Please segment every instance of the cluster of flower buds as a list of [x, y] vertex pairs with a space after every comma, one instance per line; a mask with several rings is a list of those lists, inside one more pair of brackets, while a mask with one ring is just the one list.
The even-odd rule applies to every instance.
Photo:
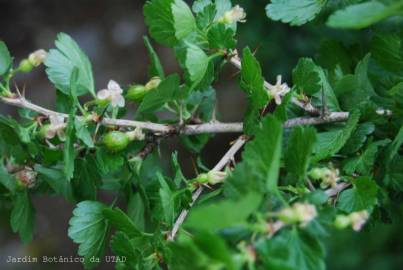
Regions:
[[45, 50], [41, 49], [38, 50], [30, 54], [29, 55], [27, 59], [23, 59], [20, 63], [18, 69], [20, 71], [26, 73], [30, 72], [35, 67], [37, 67], [42, 64], [45, 60], [47, 56], [47, 52]]
[[197, 184], [198, 183], [215, 185], [223, 182], [224, 180], [227, 176], [227, 172], [218, 171], [214, 171], [212, 170], [207, 173], [203, 173], [198, 175], [196, 179]]
[[336, 228], [341, 229], [347, 228], [347, 227], [351, 226], [354, 231], [360, 231], [365, 224], [369, 218], [369, 214], [368, 211], [364, 210], [362, 211], [350, 213], [349, 215], [338, 215], [336, 218], [335, 223], [334, 223]]
[[281, 105], [282, 101], [282, 97], [286, 95], [286, 94], [290, 92], [290, 87], [286, 84], [288, 83], [282, 83], [282, 76], [278, 74], [276, 83], [275, 85], [271, 85], [270, 83], [267, 84], [267, 88], [269, 96], [274, 99], [274, 100], [277, 105]]
[[328, 188], [329, 186], [333, 188], [337, 185], [337, 183], [340, 179], [339, 170], [332, 167], [330, 168], [325, 167], [321, 168], [315, 168], [310, 171], [308, 175], [313, 179], [319, 181], [320, 181], [320, 185], [322, 189]]
[[146, 94], [150, 91], [158, 87], [161, 82], [161, 81], [160, 77], [153, 77], [149, 82], [144, 85], [138, 84], [130, 86], [130, 87], [127, 92], [126, 97], [128, 100], [136, 102], [141, 102]]
[[277, 215], [280, 221], [284, 222], [286, 224], [299, 224], [303, 227], [305, 226], [314, 219], [316, 218], [317, 214], [316, 208], [314, 205], [306, 203], [296, 203], [289, 207], [285, 208], [280, 211]]
[[102, 142], [105, 147], [111, 152], [118, 152], [124, 150], [128, 145], [131, 141], [138, 140], [143, 140], [145, 139], [145, 135], [141, 129], [140, 128], [136, 128], [132, 131], [125, 132], [117, 131], [112, 131], [106, 134], [103, 138]]
[[217, 20], [220, 23], [227, 24], [231, 24], [239, 22], [241, 23], [245, 23], [246, 21], [246, 14], [243, 8], [238, 5], [236, 5], [230, 10], [225, 12], [224, 15]]
[[34, 171], [31, 167], [25, 166], [24, 168], [20, 170], [15, 173], [15, 177], [17, 181], [17, 186], [21, 189], [29, 188], [33, 188], [35, 186], [36, 182], [37, 172]]

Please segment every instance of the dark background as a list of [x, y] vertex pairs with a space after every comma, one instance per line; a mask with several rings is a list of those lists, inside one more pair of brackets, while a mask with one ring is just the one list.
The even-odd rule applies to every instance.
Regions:
[[[103, 89], [111, 78], [123, 85], [134, 83], [144, 83], [148, 81], [147, 70], [148, 60], [142, 37], [147, 34], [142, 15], [142, 6], [145, 1], [127, 0], [83, 0], [67, 1], [45, 0], [0, 0], [0, 39], [6, 42], [17, 63], [31, 52], [39, 48], [51, 49], [58, 32], [66, 32], [76, 40], [91, 60], [97, 89]], [[309, 25], [298, 28], [294, 28], [270, 21], [265, 15], [264, 8], [269, 0], [260, 0], [248, 1], [235, 1], [243, 6], [248, 14], [248, 22], [239, 26], [239, 49], [247, 45], [257, 52], [257, 56], [262, 63], [265, 77], [272, 82], [277, 74], [282, 74], [290, 83], [290, 73], [300, 56], [313, 56], [322, 38], [335, 37], [349, 43], [351, 33], [330, 31], [324, 27]], [[73, 206], [60, 198], [47, 196], [36, 196], [33, 201], [37, 211], [37, 220], [34, 241], [27, 245], [21, 245], [17, 235], [12, 234], [8, 222], [8, 212], [0, 205], [0, 269], [82, 269], [81, 264], [5, 264], [6, 256], [75, 256], [77, 247], [67, 236], [67, 227]], [[376, 236], [369, 230], [360, 235], [349, 232], [338, 232], [329, 236], [328, 259], [329, 269], [403, 269], [402, 254], [402, 233], [394, 226], [378, 226]], [[246, 106], [244, 97], [236, 83], [236, 71], [229, 66], [223, 74], [219, 83], [215, 85], [218, 97], [218, 108], [221, 121], [241, 121]], [[42, 67], [28, 74], [17, 76], [16, 83], [20, 88], [25, 87], [27, 95], [33, 102], [49, 108], [54, 108], [55, 92]], [[209, 167], [218, 161], [236, 135], [220, 135], [213, 138], [201, 155], [204, 161]], [[177, 145], [177, 140], [173, 139], [162, 144], [163, 159], [169, 160], [170, 153], [175, 149], [179, 149], [179, 158], [187, 175], [192, 176], [192, 168], [190, 155]], [[167, 73], [179, 71], [171, 50], [156, 46]], [[0, 112], [4, 114], [15, 114], [15, 109], [0, 103]], [[106, 269], [113, 269], [113, 264], [104, 263], [99, 268]]]

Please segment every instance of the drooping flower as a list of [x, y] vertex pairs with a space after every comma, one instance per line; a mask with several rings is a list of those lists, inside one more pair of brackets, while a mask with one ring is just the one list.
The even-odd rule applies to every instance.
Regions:
[[36, 67], [42, 64], [46, 58], [47, 57], [47, 53], [45, 50], [41, 49], [39, 49], [29, 55], [28, 58], [29, 63], [33, 66]]
[[300, 226], [305, 226], [310, 222], [317, 216], [317, 212], [315, 206], [307, 203], [296, 203], [290, 207], [285, 208], [280, 211], [278, 216], [281, 221], [287, 224], [292, 224], [299, 223], [302, 225]]
[[276, 104], [279, 105], [282, 103], [282, 97], [286, 95], [286, 94], [290, 92], [290, 89], [287, 83], [282, 83], [282, 76], [278, 74], [276, 83], [275, 85], [271, 85], [269, 82], [267, 88], [270, 95], [275, 101]]
[[24, 169], [21, 170], [16, 173], [15, 176], [18, 181], [20, 181], [20, 184], [25, 187], [29, 188], [33, 188], [35, 186], [36, 182], [37, 172], [36, 172], [31, 168], [27, 166], [25, 166]]
[[341, 229], [347, 228], [347, 227], [351, 226], [354, 231], [360, 231], [368, 220], [369, 218], [369, 214], [367, 210], [362, 210], [364, 211], [353, 212], [348, 215], [338, 215], [335, 220], [335, 224], [336, 228]]
[[124, 92], [121, 88], [118, 83], [113, 80], [110, 80], [107, 85], [107, 89], [100, 90], [97, 94], [97, 97], [99, 100], [106, 101], [110, 102], [111, 106], [114, 107], [124, 107], [125, 105], [125, 100], [122, 94]]
[[238, 22], [243, 23], [247, 22], [246, 21], [246, 14], [243, 8], [238, 5], [236, 5], [230, 10], [225, 12], [223, 16], [217, 20], [220, 22], [226, 24], [230, 24]]
[[46, 129], [45, 136], [47, 139], [51, 139], [55, 137], [56, 135], [58, 136], [60, 140], [65, 140], [65, 135], [64, 130], [66, 126], [66, 123], [64, 123], [64, 117], [59, 115], [50, 115], [49, 118], [50, 123]]
[[145, 135], [142, 129], [138, 127], [137, 127], [132, 131], [127, 132], [125, 133], [129, 136], [130, 140], [136, 140], [141, 141], [145, 139]]
[[301, 226], [305, 226], [314, 219], [316, 218], [317, 214], [317, 212], [315, 206], [311, 204], [305, 203], [295, 203], [293, 206], [295, 212], [301, 225]]
[[369, 217], [369, 215], [367, 211], [366, 210], [362, 210], [364, 211], [354, 212], [349, 215], [351, 222], [352, 227], [354, 231], [360, 231], [367, 221]]
[[325, 167], [323, 168], [316, 168], [312, 169], [309, 173], [309, 176], [315, 180], [317, 180], [321, 181], [320, 185], [322, 189], [324, 189], [330, 186], [332, 187], [336, 187], [337, 183], [341, 179], [339, 174], [339, 170], [334, 168], [331, 165], [330, 168]]

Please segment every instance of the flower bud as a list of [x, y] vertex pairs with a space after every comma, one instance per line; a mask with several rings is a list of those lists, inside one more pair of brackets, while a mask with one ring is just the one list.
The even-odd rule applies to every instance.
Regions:
[[42, 64], [46, 58], [47, 57], [47, 53], [45, 50], [41, 49], [39, 49], [29, 55], [28, 60], [32, 66], [36, 67]]
[[359, 212], [354, 212], [350, 214], [350, 218], [353, 230], [356, 231], [360, 231], [367, 221], [369, 217], [368, 211], [364, 210]]
[[209, 171], [207, 175], [208, 177], [208, 183], [214, 185], [220, 183], [222, 183], [227, 176], [227, 174], [226, 172], [218, 171]]
[[236, 5], [230, 10], [225, 12], [223, 16], [222, 17], [218, 19], [218, 22], [225, 24], [230, 24], [234, 23], [239, 22], [243, 23], [246, 22], [246, 14], [243, 8], [238, 5]]
[[334, 223], [335, 227], [339, 229], [343, 229], [348, 227], [351, 226], [354, 231], [360, 231], [367, 221], [369, 217], [369, 213], [365, 210], [362, 211], [350, 213], [349, 215], [338, 215]]
[[141, 102], [147, 92], [146, 87], [142, 85], [132, 85], [128, 90], [126, 95], [126, 99], [136, 102]]
[[102, 142], [105, 146], [110, 152], [118, 152], [123, 150], [127, 147], [130, 142], [130, 138], [129, 137], [126, 133], [118, 131], [114, 131], [110, 132], [104, 136]]
[[158, 87], [161, 82], [161, 79], [158, 77], [153, 77], [145, 86], [146, 91], [149, 91]]
[[328, 187], [328, 186], [335, 187], [338, 181], [340, 180], [339, 171], [338, 169], [330, 168], [331, 169], [324, 167], [326, 168], [316, 168], [312, 169], [309, 173], [309, 175], [312, 179], [321, 181], [320, 187], [324, 189]]
[[15, 176], [17, 180], [17, 185], [20, 185], [18, 186], [28, 188], [32, 188], [35, 186], [36, 182], [37, 171], [36, 173], [32, 168], [28, 167], [23, 167], [25, 168], [21, 170], [16, 173]]
[[208, 171], [210, 172], [206, 173], [199, 174], [196, 180], [199, 183], [204, 183], [214, 185], [220, 183], [222, 183], [225, 178], [227, 177], [227, 173], [226, 172], [216, 171]]
[[290, 207], [282, 209], [278, 214], [278, 219], [287, 224], [292, 224], [299, 223], [302, 225], [300, 226], [305, 226], [310, 222], [317, 216], [317, 212], [315, 206], [310, 204], [304, 203], [296, 203]]
[[145, 139], [145, 135], [142, 130], [141, 128], [136, 127], [133, 131], [127, 132], [126, 133], [126, 134], [129, 138], [131, 141], [136, 140], [137, 140], [141, 141]]
[[26, 73], [31, 72], [34, 66], [32, 65], [28, 59], [23, 59], [20, 63], [18, 69], [21, 72]]

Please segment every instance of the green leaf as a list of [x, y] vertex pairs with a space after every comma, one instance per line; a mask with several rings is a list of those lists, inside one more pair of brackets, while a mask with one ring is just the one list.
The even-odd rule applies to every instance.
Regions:
[[177, 42], [175, 31], [173, 15], [171, 10], [171, 6], [174, 0], [154, 0], [146, 2], [143, 9], [145, 18], [145, 22], [149, 29], [150, 34], [157, 42], [161, 44], [169, 47], [173, 47]]
[[231, 0], [215, 0], [216, 12], [216, 19], [223, 16], [225, 12], [231, 10], [232, 6]]
[[[213, 24], [215, 19], [216, 13], [216, 9], [214, 4], [210, 4], [206, 6], [205, 6], [203, 10], [197, 14], [196, 21], [196, 23], [199, 29], [208, 30], [209, 26]], [[197, 2], [193, 3], [196, 4], [196, 3]]]
[[373, 38], [371, 42], [371, 54], [374, 59], [378, 63], [384, 68], [389, 71], [396, 72], [403, 70], [403, 54], [402, 39], [400, 35], [395, 33], [377, 33]]
[[310, 127], [306, 128], [300, 127], [296, 127], [292, 130], [289, 141], [288, 146], [285, 153], [285, 166], [288, 172], [292, 173], [295, 177], [299, 178], [296, 180], [304, 180], [306, 176], [306, 172], [308, 168], [310, 162], [311, 156], [316, 139], [316, 130]]
[[353, 29], [361, 29], [370, 26], [391, 16], [398, 14], [403, 4], [402, 0], [390, 6], [386, 6], [382, 3], [378, 1], [371, 1], [362, 3], [351, 5], [341, 10], [336, 11], [328, 18], [327, 25], [334, 28]]
[[16, 189], [16, 181], [14, 177], [8, 173], [8, 172], [4, 165], [4, 161], [3, 158], [0, 158], [0, 183], [12, 193], [14, 193]]
[[340, 151], [350, 137], [352, 133], [355, 129], [358, 123], [360, 115], [359, 111], [355, 111], [351, 113], [351, 114], [344, 128], [342, 129], [319, 133], [317, 141], [315, 145], [314, 151], [316, 154], [313, 158], [314, 162], [329, 158]]
[[66, 139], [64, 145], [63, 153], [64, 161], [64, 172], [67, 179], [69, 180], [73, 177], [74, 171], [75, 150], [74, 147], [75, 135], [74, 122], [76, 109], [74, 108], [73, 108], [69, 115], [67, 123], [66, 132], [65, 130], [66, 135]]
[[115, 255], [126, 259], [124, 263], [130, 267], [127, 269], [135, 269], [135, 265], [139, 258], [141, 254], [139, 252], [134, 245], [130, 240], [129, 236], [125, 233], [121, 231], [118, 231], [113, 235], [111, 239], [110, 244], [111, 249]]
[[273, 193], [277, 193], [277, 185], [280, 166], [280, 162], [283, 130], [280, 122], [276, 118], [269, 116], [263, 119], [263, 128], [257, 131], [254, 140], [247, 144], [242, 155], [242, 161], [236, 167], [232, 175], [224, 182], [224, 190], [226, 195], [232, 197], [241, 197], [250, 190], [260, 192], [268, 191]]
[[10, 54], [6, 45], [3, 41], [0, 41], [0, 76], [1, 76], [7, 72], [11, 66], [12, 62], [12, 59]]
[[206, 74], [207, 70], [209, 66], [209, 58], [203, 50], [195, 44], [187, 43], [185, 66], [186, 68], [187, 76], [191, 83], [191, 88], [194, 88], [202, 81]]
[[[321, 67], [317, 66], [318, 73], [321, 81], [320, 83], [323, 91], [326, 103], [326, 105], [329, 111], [341, 111], [339, 103], [334, 91], [328, 79], [328, 77], [324, 70]], [[316, 102], [317, 103], [313, 104], [318, 106], [323, 104], [322, 99], [322, 91], [319, 91], [312, 95], [315, 99]]]
[[322, 89], [321, 79], [318, 68], [313, 61], [309, 58], [301, 58], [298, 62], [297, 66], [294, 69], [292, 75], [294, 84], [296, 85], [299, 92], [309, 95], [313, 95]]
[[206, 7], [212, 4], [212, 1], [210, 0], [195, 0], [193, 3], [192, 8], [193, 12], [198, 13], [202, 12], [205, 8]]
[[293, 26], [297, 26], [302, 25], [308, 22], [313, 20], [326, 4], [327, 0], [272, 0], [270, 4], [266, 6], [266, 13], [269, 18], [276, 21], [280, 21], [284, 23], [288, 23]]
[[256, 247], [260, 258], [262, 258], [265, 269], [278, 270], [325, 270], [325, 264], [324, 259], [325, 255], [325, 251], [323, 246], [316, 237], [306, 232], [295, 229], [290, 230], [282, 230], [278, 235], [273, 238], [267, 239], [263, 239], [258, 242]]
[[377, 202], [377, 196], [378, 188], [374, 180], [368, 177], [359, 177], [353, 181], [354, 187], [350, 189], [343, 191], [340, 195], [338, 200], [337, 207], [341, 210], [349, 213], [362, 210], [370, 210], [374, 207]]
[[234, 31], [230, 28], [226, 28], [224, 24], [220, 23], [219, 23], [212, 25], [210, 29], [207, 34], [207, 37], [209, 42], [209, 46], [210, 48], [219, 49], [234, 49], [236, 45], [236, 41], [234, 38]]
[[165, 222], [169, 224], [169, 225], [173, 224], [175, 217], [175, 204], [174, 195], [169, 186], [166, 182], [164, 178], [161, 174], [157, 175], [160, 185], [159, 193], [162, 210]]
[[[375, 95], [374, 90], [368, 76], [368, 69], [370, 61], [370, 54], [367, 54], [357, 65], [355, 71], [353, 85], [348, 88], [353, 91], [345, 93], [339, 97], [340, 103], [343, 110], [349, 111], [353, 110], [357, 108], [357, 106], [361, 106], [367, 104], [371, 97]], [[356, 87], [355, 89], [352, 87]]]
[[178, 42], [180, 40], [196, 29], [196, 24], [195, 19], [188, 5], [183, 0], [154, 0], [146, 2], [144, 8], [145, 22], [149, 29], [151, 36], [159, 43], [166, 46], [171, 47], [175, 46]]
[[186, 227], [201, 230], [217, 230], [238, 225], [243, 225], [250, 214], [254, 212], [261, 202], [261, 196], [255, 193], [250, 193], [246, 195], [244, 193], [243, 196], [239, 201], [225, 200], [208, 205], [197, 207], [191, 211], [188, 218], [183, 225]]
[[375, 131], [375, 125], [371, 122], [367, 122], [357, 126], [356, 130], [353, 132], [351, 136], [346, 143], [341, 151], [345, 154], [352, 154], [357, 152], [363, 146], [367, 139], [367, 137]]
[[196, 23], [196, 22], [191, 10], [187, 4], [184, 1], [180, 0], [176, 0], [171, 4], [172, 10], [172, 12], [174, 21], [175, 35], [178, 40], [180, 40], [184, 38], [193, 31], [197, 30]]
[[56, 49], [51, 49], [45, 61], [46, 70], [49, 80], [55, 84], [56, 88], [66, 94], [70, 94], [71, 73], [75, 67], [79, 70], [78, 79], [77, 95], [79, 96], [89, 92], [95, 95], [95, 88], [91, 64], [88, 58], [73, 39], [68, 35], [64, 33], [59, 33], [55, 43]]
[[218, 236], [209, 232], [202, 231], [196, 234], [194, 241], [199, 250], [200, 250], [212, 260], [217, 262], [221, 262], [225, 267], [225, 269], [231, 270], [231, 269], [235, 270], [236, 268], [230, 252], [224, 240], [223, 240]]
[[388, 184], [389, 184], [388, 179], [388, 174], [390, 170], [391, 172], [391, 165], [396, 156], [397, 158], [398, 156], [399, 150], [403, 144], [403, 126], [401, 126], [396, 136], [392, 142], [387, 148], [384, 152], [382, 156], [382, 161], [384, 173], [385, 175], [386, 173], [384, 181]]
[[330, 71], [335, 71], [336, 67], [340, 67], [344, 74], [351, 73], [351, 68], [353, 62], [349, 53], [346, 47], [339, 42], [334, 40], [325, 39], [320, 42], [320, 46], [316, 58], [315, 58], [317, 63], [324, 68]]
[[67, 200], [70, 202], [75, 202], [75, 198], [74, 197], [72, 188], [71, 183], [66, 177], [64, 173], [62, 168], [47, 168], [43, 166], [39, 165], [35, 165], [35, 171], [37, 171], [42, 178], [56, 193], [61, 195]]
[[92, 156], [88, 155], [83, 159], [77, 159], [75, 163], [75, 174], [74, 181], [76, 184], [77, 189], [75, 193], [79, 195], [80, 200], [96, 200], [97, 194], [97, 188], [100, 184], [101, 177], [96, 166], [95, 160]]
[[142, 236], [142, 233], [137, 227], [134, 223], [121, 209], [117, 208], [112, 209], [110, 208], [106, 208], [102, 210], [102, 212], [106, 219], [118, 230], [123, 232], [129, 236], [131, 238], [139, 236]]
[[145, 207], [146, 209], [145, 203], [142, 197], [139, 192], [136, 193], [132, 195], [131, 195], [128, 203], [127, 214], [134, 223], [139, 229], [144, 231], [146, 225], [145, 216]]
[[137, 111], [139, 113], [147, 113], [156, 111], [163, 107], [167, 102], [172, 101], [176, 98], [176, 94], [178, 93], [179, 89], [179, 79], [178, 75], [174, 74], [167, 77], [160, 84], [157, 88], [147, 93], [139, 107]]
[[159, 58], [157, 54], [151, 44], [147, 36], [144, 36], [144, 41], [146, 48], [147, 48], [151, 63], [150, 67], [149, 65], [149, 70], [148, 72], [150, 77], [154, 77], [156, 76], [162, 78], [160, 79], [164, 79], [165, 78], [165, 74]]
[[97, 259], [101, 260], [105, 249], [107, 232], [108, 232], [108, 224], [103, 214], [103, 210], [108, 208], [107, 206], [99, 202], [93, 201], [84, 201], [79, 203], [73, 211], [73, 216], [69, 222], [68, 235], [73, 241], [75, 243], [79, 244], [78, 255], [83, 256], [85, 260], [84, 265], [86, 269], [92, 268], [97, 265]]
[[249, 134], [253, 134], [255, 130], [259, 125], [258, 123], [260, 116], [260, 111], [267, 103], [268, 99], [268, 95], [264, 87], [264, 80], [262, 74], [261, 68], [258, 62], [251, 52], [249, 48], [245, 48], [243, 52], [241, 76], [241, 85], [242, 89], [246, 92], [249, 102], [247, 112], [246, 112], [244, 128], [245, 132]]
[[390, 143], [390, 140], [384, 140], [375, 142], [369, 144], [366, 148], [359, 156], [351, 158], [345, 160], [345, 165], [344, 163], [343, 169], [347, 174], [352, 175], [356, 172], [362, 175], [372, 175], [374, 168], [374, 164], [380, 147], [383, 147]]
[[96, 153], [96, 163], [99, 170], [102, 175], [106, 175], [113, 172], [119, 171], [122, 167], [124, 163], [124, 159], [121, 154], [117, 153], [111, 153], [105, 150], [101, 147], [102, 148], [97, 148]]
[[75, 136], [83, 142], [87, 147], [92, 148], [94, 147], [94, 143], [90, 133], [87, 126], [89, 125], [84, 122], [76, 117], [75, 116], [74, 122]]
[[13, 199], [13, 207], [10, 218], [10, 222], [13, 232], [18, 232], [22, 241], [26, 243], [32, 241], [35, 219], [35, 210], [32, 204], [27, 190], [20, 192], [16, 193]]

